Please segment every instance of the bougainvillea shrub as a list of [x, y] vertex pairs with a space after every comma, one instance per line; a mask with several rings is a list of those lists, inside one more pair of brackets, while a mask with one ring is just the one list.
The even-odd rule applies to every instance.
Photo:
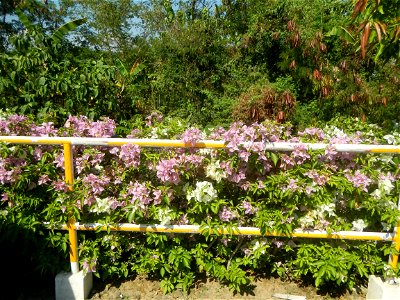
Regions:
[[[33, 228], [46, 225], [49, 229], [49, 238], [55, 247], [61, 247], [67, 252], [66, 233], [53, 230], [73, 216], [80, 223], [97, 222], [108, 225], [123, 223], [174, 225], [192, 224], [201, 226], [203, 234], [182, 234], [107, 232], [86, 232], [79, 235], [79, 249], [81, 268], [104, 278], [111, 276], [123, 277], [144, 273], [160, 278], [165, 293], [177, 288], [187, 290], [199, 276], [204, 274], [227, 284], [237, 292], [250, 283], [256, 275], [274, 275], [292, 279], [314, 280], [317, 287], [331, 284], [351, 289], [357, 283], [364, 283], [369, 274], [394, 274], [387, 261], [394, 248], [390, 242], [328, 240], [281, 237], [220, 235], [217, 229], [222, 226], [231, 230], [239, 226], [259, 227], [262, 233], [276, 231], [290, 235], [293, 229], [337, 231], [344, 230], [361, 231], [392, 232], [400, 216], [397, 204], [399, 193], [398, 177], [399, 157], [391, 154], [358, 154], [337, 152], [332, 144], [397, 144], [400, 140], [399, 131], [383, 132], [379, 127], [352, 120], [337, 122], [345, 127], [341, 129], [332, 123], [324, 128], [308, 128], [295, 134], [289, 125], [282, 125], [269, 122], [249, 126], [241, 123], [234, 123], [228, 128], [212, 128], [202, 129], [189, 127], [184, 121], [153, 114], [144, 119], [133, 121], [134, 127], [121, 129], [113, 120], [105, 118], [94, 122], [83, 116], [70, 116], [62, 128], [54, 128], [52, 123], [36, 124], [25, 116], [3, 114], [0, 123], [0, 135], [98, 137], [115, 137], [118, 132], [127, 132], [127, 138], [181, 139], [186, 143], [187, 148], [148, 148], [129, 143], [118, 147], [92, 146], [73, 146], [75, 189], [70, 193], [64, 177], [64, 159], [62, 146], [1, 144], [0, 174], [1, 216], [2, 221]], [[265, 145], [284, 141], [298, 143], [293, 152], [266, 151]], [[199, 140], [225, 140], [226, 149], [201, 149], [193, 147]], [[304, 143], [327, 143], [324, 150], [311, 151]]]

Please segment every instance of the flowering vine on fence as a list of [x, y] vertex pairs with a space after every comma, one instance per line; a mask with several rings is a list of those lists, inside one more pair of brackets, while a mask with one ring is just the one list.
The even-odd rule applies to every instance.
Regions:
[[[289, 126], [268, 123], [248, 125], [234, 122], [228, 129], [218, 128], [203, 130], [186, 126], [183, 121], [163, 118], [156, 113], [141, 122], [127, 136], [137, 138], [177, 138], [183, 140], [190, 148], [142, 148], [137, 145], [127, 144], [117, 147], [93, 146], [74, 146], [75, 184], [74, 191], [69, 193], [64, 177], [63, 151], [60, 147], [47, 145], [1, 145], [0, 171], [1, 217], [13, 223], [22, 210], [34, 211], [35, 221], [48, 222], [53, 226], [66, 222], [72, 213], [79, 222], [101, 222], [108, 224], [127, 222], [142, 224], [198, 224], [209, 228], [245, 226], [259, 227], [262, 232], [271, 231], [290, 233], [296, 228], [335, 231], [344, 230], [388, 232], [394, 229], [400, 215], [396, 205], [399, 193], [398, 172], [400, 160], [397, 156], [337, 152], [332, 145], [321, 151], [311, 151], [304, 143], [315, 142], [332, 144], [339, 143], [396, 143], [400, 137], [396, 131], [387, 136], [376, 126], [358, 123], [351, 126], [360, 129], [346, 132], [334, 126], [323, 128], [308, 128], [295, 135]], [[248, 283], [254, 271], [300, 278], [309, 276], [314, 277], [317, 286], [331, 282], [349, 287], [369, 274], [386, 271], [385, 256], [391, 251], [388, 243], [327, 242], [282, 238], [256, 238], [210, 235], [205, 231], [204, 236], [184, 238], [177, 235], [158, 235], [98, 234], [93, 238], [83, 235], [80, 247], [82, 265], [86, 270], [126, 276], [132, 273], [156, 273], [163, 278], [163, 289], [167, 292], [177, 287], [188, 288], [196, 277], [196, 273], [203, 273], [228, 283], [231, 288], [238, 290]], [[64, 126], [57, 129], [50, 122], [37, 125], [25, 116], [4, 115], [0, 121], [0, 135], [99, 137], [111, 137], [116, 135], [117, 123], [107, 118], [94, 122], [83, 116], [69, 117]], [[294, 151], [281, 153], [266, 151], [266, 144], [285, 141], [298, 143]], [[198, 149], [193, 146], [201, 139], [225, 140], [227, 149]]]

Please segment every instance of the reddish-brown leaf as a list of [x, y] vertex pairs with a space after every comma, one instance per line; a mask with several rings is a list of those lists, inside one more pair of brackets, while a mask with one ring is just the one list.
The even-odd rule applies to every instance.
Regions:
[[352, 16], [353, 18], [359, 13], [363, 12], [365, 10], [368, 0], [358, 0], [355, 5], [354, 8]]
[[321, 78], [321, 73], [319, 72], [320, 71], [316, 69], [313, 71], [313, 75], [314, 79], [319, 81]]
[[359, 76], [355, 75], [354, 77], [354, 81], [357, 86], [360, 86], [362, 82], [362, 80]]
[[365, 114], [363, 113], [361, 113], [361, 120], [362, 122], [366, 122], [367, 118]]
[[374, 23], [375, 29], [377, 33], [378, 41], [381, 42], [382, 38], [381, 31], [380, 27], [378, 23]]
[[132, 66], [130, 70], [130, 74], [132, 74], [136, 69], [139, 65], [139, 63], [137, 60]]
[[327, 48], [325, 44], [324, 43], [320, 43], [320, 49], [322, 52], [326, 52], [327, 50]]
[[295, 21], [294, 20], [290, 20], [289, 22], [288, 20], [287, 26], [287, 30], [289, 31], [293, 31], [295, 29], [296, 25]]
[[365, 58], [366, 52], [366, 47], [368, 43], [368, 39], [370, 34], [370, 23], [368, 22], [365, 26], [361, 39], [361, 50], [362, 58]]
[[285, 117], [285, 113], [283, 111], [279, 111], [277, 117], [276, 116], [276, 121], [280, 123], [281, 122], [283, 121]]
[[299, 44], [300, 39], [300, 35], [299, 32], [296, 32], [291, 38], [291, 43], [293, 48], [296, 48]]
[[321, 92], [322, 90], [322, 95], [325, 97], [329, 95], [330, 90], [329, 87], [325, 86], [323, 86]]
[[397, 40], [400, 36], [400, 26], [396, 26], [397, 28], [395, 31], [394, 39]]
[[274, 32], [272, 36], [274, 40], [277, 40], [279, 37], [280, 33], [278, 32]]
[[379, 24], [380, 28], [384, 35], [387, 35], [386, 28], [387, 27], [386, 24], [380, 22], [376, 22]]

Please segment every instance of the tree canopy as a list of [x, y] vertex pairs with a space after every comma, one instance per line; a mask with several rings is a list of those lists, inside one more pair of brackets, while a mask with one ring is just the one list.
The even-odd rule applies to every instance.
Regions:
[[[180, 1], [163, 0], [135, 1], [124, 0], [42, 1], [2, 1], [1, 38], [0, 108], [42, 116], [44, 112], [53, 112], [56, 118], [71, 113], [85, 113], [95, 118], [106, 116], [128, 120], [135, 114], [157, 110], [165, 114], [186, 118], [190, 122], [205, 125], [223, 125], [233, 119], [241, 119], [247, 122], [275, 119], [281, 122], [289, 121], [298, 126], [305, 126], [328, 121], [338, 115], [355, 116], [372, 122], [387, 123], [399, 121], [396, 112], [399, 107], [399, 0], [378, 1], [304, 0], [248, 0], [244, 1], [226, 0], [220, 1], [202, 0]], [[85, 20], [61, 36], [57, 41], [53, 38], [59, 28], [75, 20]], [[32, 24], [28, 29], [25, 18]]]

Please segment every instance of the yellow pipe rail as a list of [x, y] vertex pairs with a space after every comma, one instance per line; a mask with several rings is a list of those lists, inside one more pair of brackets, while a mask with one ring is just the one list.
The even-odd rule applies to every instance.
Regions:
[[[193, 147], [180, 140], [136, 139], [108, 138], [53, 137], [13, 136], [0, 136], [0, 142], [19, 144], [30, 144], [63, 145], [64, 151], [65, 180], [70, 191], [72, 191], [74, 179], [72, 145], [109, 146], [119, 146], [130, 143], [145, 147]], [[127, 231], [150, 232], [173, 232], [202, 233], [199, 228], [193, 231], [188, 232], [177, 226], [173, 226], [174, 228], [157, 225], [141, 225], [131, 224], [133, 227], [123, 225], [111, 226], [75, 223], [72, 216], [67, 224], [61, 227], [69, 231], [71, 272], [74, 273], [79, 272], [77, 234], [77, 230], [93, 230], [101, 228], [103, 230]], [[296, 231], [289, 235], [276, 232], [271, 232], [264, 234], [267, 236], [280, 236], [310, 238], [346, 239], [359, 240], [379, 240], [394, 241], [396, 252], [390, 256], [389, 263], [394, 269], [397, 269], [398, 259], [400, 248], [400, 221], [397, 225], [393, 234], [386, 237], [379, 233], [375, 233], [349, 234], [342, 232], [333, 233], [309, 231]], [[346, 144], [296, 143], [276, 142], [278, 143], [266, 143], [264, 149], [267, 151], [292, 151], [299, 144], [306, 146], [309, 150], [321, 150], [330, 146], [339, 152], [374, 153], [400, 153], [400, 146], [382, 145]], [[203, 140], [196, 143], [194, 148], [206, 148], [221, 149], [226, 148], [226, 143], [222, 141]], [[259, 228], [244, 228], [237, 230], [233, 230], [233, 234], [238, 235], [261, 235]], [[225, 228], [220, 228], [218, 234], [230, 234], [229, 230]]]
[[[151, 139], [137, 139], [115, 138], [101, 138], [67, 137], [45, 137], [23, 136], [0, 136], [0, 142], [23, 144], [37, 144], [60, 145], [67, 143], [74, 145], [103, 146], [120, 146], [126, 144], [135, 144], [142, 147], [171, 147], [175, 148], [180, 147], [193, 147], [181, 140]], [[386, 145], [347, 144], [303, 143], [278, 142], [273, 142], [269, 143], [264, 143], [264, 151], [290, 151], [295, 150], [296, 146], [301, 145], [305, 146], [311, 150], [321, 150], [325, 149], [329, 146], [339, 152], [368, 153], [389, 153], [396, 154], [400, 153], [400, 146]], [[194, 148], [208, 148], [221, 149], [226, 148], [226, 141], [202, 140], [194, 144]]]
[[[75, 227], [75, 221], [72, 215], [67, 224], [68, 234], [69, 232], [70, 252], [70, 257], [71, 271], [73, 274], [79, 272], [78, 251], [78, 242], [77, 231]], [[64, 161], [65, 177], [65, 181], [68, 186], [69, 191], [73, 190], [74, 177], [73, 158], [72, 145], [69, 143], [63, 143], [64, 153]], [[72, 214], [71, 212], [68, 213]]]
[[395, 229], [394, 234], [395, 232], [394, 242], [395, 254], [392, 254], [389, 260], [389, 264], [391, 265], [393, 269], [397, 269], [399, 252], [400, 252], [400, 220], [397, 224], [397, 226]]
[[[327, 231], [313, 230], [307, 230], [295, 229], [293, 233], [287, 234], [275, 231], [267, 232], [263, 235], [258, 227], [239, 227], [230, 229], [222, 226], [217, 228], [206, 228], [208, 229], [212, 229], [212, 232], [223, 235], [243, 235], [266, 236], [280, 237], [299, 238], [320, 238], [358, 240], [387, 241], [394, 241], [396, 236], [392, 233], [368, 232], [362, 232], [344, 231], [327, 233]], [[74, 226], [76, 230], [85, 231], [109, 231], [142, 232], [165, 233], [178, 233], [201, 234], [207, 229], [202, 227], [199, 225], [167, 225], [121, 223], [113, 225], [106, 225], [98, 223], [83, 223], [85, 224], [76, 223]], [[68, 229], [68, 225], [63, 225], [59, 228], [64, 230]]]

